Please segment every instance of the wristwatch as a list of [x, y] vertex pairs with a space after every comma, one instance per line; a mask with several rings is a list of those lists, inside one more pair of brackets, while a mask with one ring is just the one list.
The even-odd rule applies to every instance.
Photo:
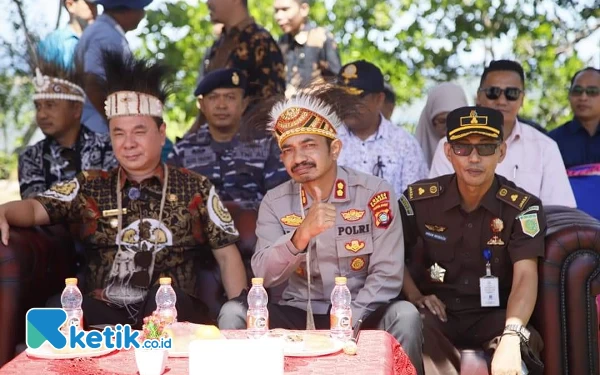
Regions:
[[517, 324], [509, 324], [505, 326], [504, 332], [509, 331], [517, 333], [521, 338], [523, 340], [527, 342], [529, 341], [530, 336], [530, 332], [528, 329], [521, 325]]

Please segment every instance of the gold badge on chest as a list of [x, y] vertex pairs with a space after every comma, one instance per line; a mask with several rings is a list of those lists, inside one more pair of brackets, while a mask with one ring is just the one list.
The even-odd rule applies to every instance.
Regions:
[[487, 245], [496, 245], [500, 246], [505, 244], [499, 236], [499, 234], [503, 231], [504, 227], [503, 221], [499, 218], [495, 218], [491, 220], [490, 227], [493, 234], [489, 241], [488, 240]]
[[434, 263], [430, 268], [430, 277], [433, 282], [436, 282], [443, 283], [444, 281], [446, 270], [436, 263]]

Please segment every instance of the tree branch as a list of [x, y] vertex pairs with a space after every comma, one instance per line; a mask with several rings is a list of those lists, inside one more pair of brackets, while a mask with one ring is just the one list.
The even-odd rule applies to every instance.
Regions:
[[557, 57], [564, 53], [572, 51], [575, 45], [581, 41], [585, 39], [591, 35], [596, 31], [600, 29], [600, 24], [597, 24], [596, 26], [591, 29], [582, 31], [576, 34], [574, 41], [566, 45], [560, 46], [557, 49], [556, 55]]
[[[20, 20], [21, 18], [22, 25], [28, 46], [29, 53], [35, 65], [39, 64], [38, 63], [37, 55], [35, 46], [32, 35], [29, 30], [25, 16], [25, 13], [23, 9], [23, 5], [21, 0], [13, 0], [13, 3], [16, 5]], [[36, 67], [31, 67], [33, 72]]]

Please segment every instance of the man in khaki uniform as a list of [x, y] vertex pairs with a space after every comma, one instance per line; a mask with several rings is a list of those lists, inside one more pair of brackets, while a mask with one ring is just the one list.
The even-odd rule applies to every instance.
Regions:
[[[252, 265], [255, 276], [264, 278], [265, 288], [273, 287], [287, 282], [281, 301], [271, 301], [268, 306], [271, 328], [302, 329], [330, 329], [330, 297], [336, 276], [346, 276], [352, 297], [352, 322], [363, 320], [363, 328], [384, 329], [398, 339], [418, 370], [421, 366], [421, 319], [415, 307], [406, 301], [393, 301], [402, 289], [404, 253], [402, 223], [398, 215], [398, 205], [392, 185], [380, 178], [337, 165], [336, 161], [342, 146], [335, 129], [342, 124], [340, 116], [357, 108], [357, 99], [340, 88], [326, 87], [310, 94], [300, 94], [293, 98], [279, 102], [271, 109], [269, 130], [273, 132], [282, 151], [281, 158], [292, 180], [278, 186], [267, 193], [260, 206], [256, 231], [258, 239]], [[221, 310], [220, 325], [233, 318], [224, 314], [237, 312], [238, 322], [237, 328], [245, 327], [245, 310], [226, 306]]]

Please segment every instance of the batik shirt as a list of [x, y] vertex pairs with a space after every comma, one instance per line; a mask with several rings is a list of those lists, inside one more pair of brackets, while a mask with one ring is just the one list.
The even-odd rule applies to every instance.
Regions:
[[337, 163], [363, 172], [373, 174], [386, 180], [393, 186], [397, 196], [401, 195], [408, 185], [426, 177], [428, 171], [423, 152], [415, 137], [400, 127], [394, 125], [388, 120], [381, 116], [381, 122], [377, 132], [365, 140], [361, 140], [344, 126], [339, 129], [338, 135], [344, 145]]
[[[72, 232], [84, 245], [87, 261], [85, 293], [103, 290], [108, 300], [116, 304], [129, 305], [140, 302], [145, 298], [148, 288], [158, 282], [159, 277], [171, 277], [174, 286], [195, 297], [196, 272], [195, 267], [213, 249], [218, 249], [235, 243], [238, 238], [238, 232], [228, 211], [223, 205], [210, 181], [204, 177], [187, 170], [168, 167], [168, 180], [162, 222], [158, 222], [165, 173], [160, 165], [152, 177], [138, 183], [128, 180], [122, 169], [114, 169], [110, 172], [82, 172], [74, 179], [56, 184], [47, 191], [35, 197], [45, 208], [53, 223], [66, 222], [73, 223]], [[117, 188], [122, 192], [122, 231], [118, 233], [118, 215]]]
[[237, 68], [243, 71], [248, 77], [247, 95], [253, 98], [268, 98], [277, 94], [283, 94], [285, 90], [285, 67], [283, 57], [277, 44], [268, 31], [255, 23], [254, 19], [249, 18], [229, 29], [224, 29], [220, 37], [213, 45], [209, 51], [205, 60], [203, 70], [205, 74], [214, 70], [222, 68]]
[[27, 148], [19, 155], [18, 172], [21, 196], [24, 200], [49, 189], [54, 183], [72, 179], [83, 170], [102, 170], [107, 171], [115, 168], [118, 164], [114, 156], [111, 144], [108, 135], [95, 133], [82, 126], [77, 142], [73, 148], [65, 148], [52, 138], [47, 138]]
[[272, 137], [265, 138], [249, 143], [240, 141], [239, 135], [234, 137], [230, 142], [217, 142], [212, 139], [207, 125], [203, 125], [197, 132], [188, 134], [177, 143], [169, 157], [168, 163], [191, 170], [207, 177], [216, 188], [218, 195], [225, 201], [247, 202], [258, 205], [267, 191], [288, 180], [289, 176], [280, 160], [280, 150]]
[[332, 34], [324, 28], [308, 25], [296, 35], [284, 34], [279, 40], [279, 45], [284, 56], [286, 63], [287, 84], [286, 95], [291, 95], [301, 87], [305, 86], [315, 79], [322, 78], [331, 78], [336, 76], [341, 68], [341, 64], [337, 46]]

